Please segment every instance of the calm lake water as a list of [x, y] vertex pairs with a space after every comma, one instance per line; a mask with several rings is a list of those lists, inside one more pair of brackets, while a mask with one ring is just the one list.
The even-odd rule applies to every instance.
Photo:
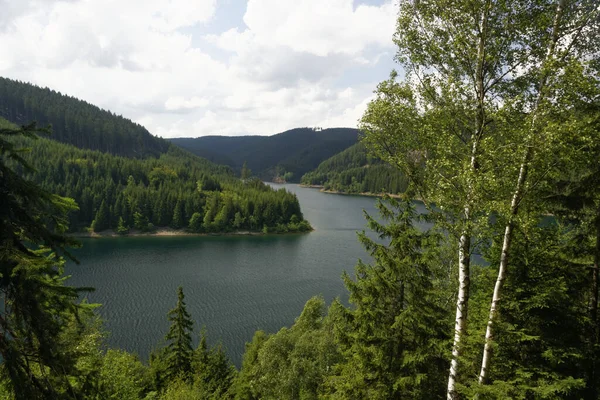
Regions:
[[82, 264], [68, 266], [67, 271], [71, 276], [70, 285], [95, 287], [96, 291], [88, 295], [89, 301], [103, 304], [98, 313], [105, 319], [105, 327], [110, 333], [108, 340], [110, 346], [137, 353], [144, 359], [161, 341], [168, 329], [167, 312], [176, 304], [176, 288], [183, 285], [188, 310], [194, 319], [196, 335], [202, 325], [206, 327], [209, 343], [222, 342], [233, 362], [239, 366], [245, 345], [259, 328], [271, 333], [292, 324], [309, 298], [321, 294], [328, 303], [337, 296], [347, 301], [347, 294], [341, 279], [342, 271], [352, 272], [358, 259], [370, 260], [356, 239], [356, 232], [366, 228], [362, 209], [376, 215], [375, 198], [326, 194], [314, 189], [302, 188], [296, 185], [272, 185], [277, 188], [283, 187], [297, 194], [305, 217], [316, 230], [307, 234], [261, 236], [185, 237], [138, 237], [83, 239], [83, 247], [75, 252]]

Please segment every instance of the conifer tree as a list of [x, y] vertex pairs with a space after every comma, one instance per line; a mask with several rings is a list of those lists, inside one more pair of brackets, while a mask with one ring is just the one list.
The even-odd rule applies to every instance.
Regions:
[[218, 398], [226, 398], [225, 394], [232, 385], [235, 374], [235, 370], [225, 352], [221, 344], [219, 344], [210, 349], [207, 344], [206, 331], [203, 326], [200, 333], [200, 338], [198, 346], [194, 351], [193, 358], [194, 383], [207, 392]]
[[199, 343], [193, 354], [193, 368], [196, 374], [201, 374], [205, 370], [207, 365], [209, 361], [209, 347], [208, 349], [206, 330], [203, 326], [200, 331]]
[[134, 218], [134, 227], [139, 230], [143, 232], [145, 232], [149, 230], [149, 225], [150, 223], [148, 217], [144, 215], [138, 211], [136, 211], [133, 216]]
[[201, 214], [196, 212], [197, 213], [194, 213], [190, 219], [188, 227], [192, 232], [201, 232], [203, 228], [203, 218]]
[[441, 307], [443, 292], [433, 284], [442, 278], [440, 272], [443, 258], [438, 250], [439, 237], [433, 232], [421, 232], [413, 226], [413, 221], [420, 219], [409, 201], [400, 202], [387, 198], [388, 206], [381, 200], [377, 206], [385, 225], [367, 215], [369, 226], [382, 239], [389, 241], [389, 245], [374, 241], [363, 232], [358, 236], [361, 242], [374, 259], [373, 266], [359, 262], [356, 268], [356, 281], [344, 274], [344, 280], [350, 293], [350, 302], [355, 306], [345, 311], [347, 322], [336, 326], [346, 361], [339, 366], [339, 375], [330, 379], [336, 398], [394, 399], [398, 398], [425, 399], [443, 398], [445, 391], [445, 376], [448, 366], [445, 354], [449, 334], [446, 316], [450, 311]]
[[[233, 224], [232, 223], [233, 228], [237, 229], [241, 228], [245, 221], [244, 216], [243, 218], [241, 214], [239, 211], [235, 213]], [[290, 219], [290, 224], [292, 224], [295, 222], [291, 220]]]
[[[584, 359], [586, 366], [586, 391], [585, 398], [597, 398], [600, 391], [599, 369], [600, 355], [600, 321], [598, 317], [598, 306], [600, 270], [600, 166], [596, 161], [600, 156], [600, 104], [587, 103], [576, 108], [578, 125], [570, 125], [578, 134], [572, 136], [571, 148], [577, 153], [567, 158], [568, 162], [562, 163], [561, 168], [542, 193], [551, 214], [562, 224], [568, 228], [569, 234], [565, 240], [566, 248], [562, 252], [573, 272], [587, 271], [587, 287], [581, 291], [587, 294], [587, 308], [588, 320], [584, 332], [580, 332], [586, 339], [586, 355]], [[583, 149], [586, 151], [575, 151], [575, 149]]]
[[92, 228], [94, 232], [100, 232], [109, 228], [110, 223], [109, 216], [109, 212], [105, 200], [102, 200], [101, 204], [97, 212], [94, 220], [92, 224]]
[[22, 178], [7, 164], [12, 163], [27, 171], [31, 171], [31, 166], [22, 156], [24, 150], [13, 143], [12, 139], [23, 135], [35, 139], [40, 131], [34, 123], [18, 129], [10, 128], [0, 128], [0, 301], [4, 304], [0, 319], [0, 354], [2, 361], [0, 368], [0, 385], [10, 388], [15, 399], [39, 399], [72, 398], [76, 396], [68, 376], [76, 375], [76, 357], [62, 349], [57, 338], [66, 328], [66, 321], [76, 319], [76, 313], [85, 307], [74, 304], [78, 296], [78, 290], [64, 285], [65, 277], [63, 273], [64, 256], [72, 258], [65, 248], [76, 245], [75, 241], [64, 235], [68, 221], [67, 212], [78, 209], [73, 200], [48, 193], [33, 183]]
[[173, 212], [172, 225], [172, 227], [176, 229], [180, 229], [184, 227], [185, 226], [183, 205], [180, 199], [178, 199]]
[[191, 334], [193, 329], [193, 322], [189, 313], [187, 312], [184, 297], [183, 289], [180, 285], [178, 289], [178, 300], [175, 308], [168, 312], [168, 316], [171, 326], [168, 333], [165, 338], [169, 343], [166, 349], [167, 376], [170, 378], [180, 377], [184, 379], [189, 379], [192, 371], [192, 358], [193, 354]]
[[117, 228], [117, 233], [121, 235], [124, 235], [128, 233], [129, 231], [129, 229], [124, 220], [123, 217], [119, 217]]

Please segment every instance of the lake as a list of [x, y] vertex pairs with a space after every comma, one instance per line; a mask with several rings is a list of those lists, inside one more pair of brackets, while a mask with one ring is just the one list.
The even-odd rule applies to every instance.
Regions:
[[347, 302], [347, 293], [341, 279], [343, 271], [353, 272], [357, 259], [370, 260], [356, 238], [356, 232], [366, 228], [362, 209], [376, 215], [375, 198], [328, 194], [295, 185], [271, 185], [277, 188], [284, 188], [297, 194], [304, 216], [316, 230], [306, 234], [254, 236], [224, 236], [134, 237], [83, 239], [83, 247], [75, 251], [81, 265], [68, 264], [67, 272], [73, 276], [68, 283], [75, 286], [91, 286], [97, 289], [87, 296], [90, 302], [102, 303], [98, 313], [105, 319], [105, 327], [110, 333], [108, 345], [139, 354], [145, 360], [153, 348], [160, 344], [168, 329], [167, 312], [176, 305], [176, 287], [183, 286], [188, 310], [195, 322], [195, 342], [200, 328], [206, 326], [209, 343], [222, 342], [233, 362], [239, 367], [245, 343], [250, 341], [255, 331], [261, 329], [271, 333], [292, 324], [309, 298], [321, 294], [329, 304], [336, 296]]

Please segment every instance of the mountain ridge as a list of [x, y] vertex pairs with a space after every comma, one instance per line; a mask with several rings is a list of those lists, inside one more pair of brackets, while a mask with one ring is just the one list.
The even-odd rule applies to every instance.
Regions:
[[194, 138], [174, 138], [169, 141], [191, 152], [214, 162], [224, 163], [239, 172], [245, 162], [255, 175], [264, 180], [271, 180], [279, 178], [290, 181], [299, 181], [303, 174], [317, 167], [320, 162], [345, 149], [357, 142], [360, 133], [358, 129], [350, 128], [330, 128], [319, 130], [313, 128], [303, 127], [292, 129], [269, 136], [252, 135], [240, 136], [221, 136], [213, 135]]
[[143, 126], [119, 115], [72, 96], [65, 95], [58, 91], [45, 87], [41, 87], [33, 84], [0, 77], [0, 116], [13, 123], [21, 125], [34, 121], [40, 126], [51, 125], [53, 132], [51, 139], [70, 144], [82, 149], [97, 150], [115, 155], [130, 157], [142, 158], [150, 156], [157, 157], [167, 152], [171, 144], [164, 139], [153, 135]]

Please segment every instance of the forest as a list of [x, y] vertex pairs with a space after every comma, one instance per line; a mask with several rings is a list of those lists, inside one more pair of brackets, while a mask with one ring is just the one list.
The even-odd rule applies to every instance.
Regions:
[[[238, 231], [279, 232], [298, 232], [310, 230], [310, 225], [304, 220], [296, 196], [284, 190], [275, 191], [257, 179], [248, 179], [243, 182], [232, 176], [230, 169], [224, 166], [218, 166], [173, 146], [158, 158], [151, 157], [143, 159], [129, 158], [83, 149], [41, 137], [36, 139], [28, 138], [14, 139], [13, 144], [30, 150], [27, 158], [33, 169], [29, 171], [18, 169], [21, 174], [50, 192], [74, 199], [79, 207], [69, 214], [69, 231], [77, 233], [88, 228], [95, 232], [110, 230], [120, 234], [128, 234], [130, 230], [138, 232], [151, 232], [160, 227], [186, 230], [194, 233], [222, 233]], [[12, 125], [0, 119], [0, 127]]]
[[53, 129], [53, 139], [81, 148], [95, 150], [121, 156], [141, 158], [148, 156], [158, 156], [166, 152], [170, 146], [169, 142], [161, 138], [153, 136], [143, 127], [123, 117], [101, 109], [84, 101], [68, 96], [47, 88], [43, 88], [27, 83], [0, 77], [0, 117], [18, 125], [22, 125], [35, 121], [41, 126], [51, 125]]
[[17, 138], [15, 144], [29, 149], [32, 171], [18, 170], [50, 192], [75, 199], [79, 208], [69, 214], [71, 233], [89, 229], [95, 232], [110, 230], [124, 235], [132, 231], [150, 233], [161, 227], [186, 230], [195, 233], [221, 233], [239, 231], [272, 232], [300, 232], [310, 230], [310, 226], [303, 218], [297, 199], [285, 191], [275, 191], [258, 180], [247, 176], [243, 183], [234, 177], [230, 168], [215, 164], [187, 152], [163, 139], [153, 136], [143, 127], [127, 119], [75, 98], [63, 95], [53, 90], [0, 77], [0, 127], [14, 127], [34, 121], [41, 127], [51, 127], [42, 138]]
[[390, 165], [385, 163], [379, 158], [370, 156], [362, 143], [357, 143], [324, 161], [314, 170], [302, 175], [301, 184], [305, 185], [322, 187], [324, 190], [344, 193], [401, 194], [407, 189], [408, 184], [407, 180], [399, 170]]
[[[89, 289], [68, 287], [62, 268], [74, 238], [65, 235], [76, 201], [54, 193], [40, 181], [36, 183], [31, 159], [22, 151], [39, 133], [32, 124], [0, 131], [0, 293], [5, 308], [0, 317], [0, 394], [7, 399], [449, 399], [598, 399], [600, 394], [600, 320], [598, 315], [600, 258], [600, 149], [600, 11], [596, 1], [491, 2], [483, 0], [400, 2], [394, 41], [403, 75], [393, 71], [378, 87], [359, 123], [367, 152], [398, 169], [407, 182], [402, 201], [386, 197], [378, 202], [379, 216], [366, 215], [368, 230], [357, 237], [372, 258], [371, 262], [358, 261], [354, 273], [342, 276], [349, 295], [349, 305], [336, 300], [328, 306], [320, 296], [310, 299], [293, 325], [273, 333], [258, 331], [246, 347], [240, 370], [234, 369], [220, 346], [210, 347], [186, 309], [184, 287], [174, 292], [165, 341], [144, 364], [136, 356], [102, 346], [104, 334], [90, 303], [78, 302], [78, 293]], [[413, 204], [418, 198], [428, 211], [418, 215]], [[149, 159], [148, 179], [159, 161]], [[418, 221], [428, 221], [428, 228], [416, 228]]]

